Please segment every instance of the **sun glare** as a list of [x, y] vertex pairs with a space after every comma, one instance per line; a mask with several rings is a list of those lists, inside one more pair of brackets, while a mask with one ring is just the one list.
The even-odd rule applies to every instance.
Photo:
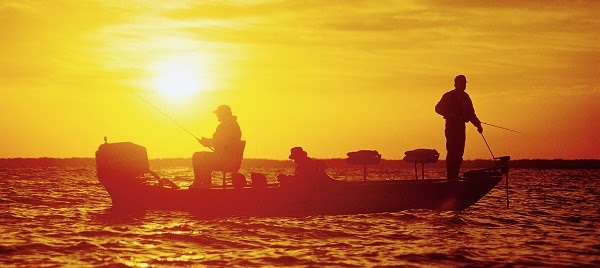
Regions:
[[206, 89], [206, 84], [199, 66], [190, 60], [179, 58], [173, 58], [156, 63], [153, 67], [156, 73], [155, 78], [152, 83], [154, 88], [163, 95], [171, 98], [180, 99], [194, 95], [198, 92]]

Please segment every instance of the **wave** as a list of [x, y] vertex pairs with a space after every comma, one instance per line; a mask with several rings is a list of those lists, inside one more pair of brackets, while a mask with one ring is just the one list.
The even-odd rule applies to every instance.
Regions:
[[[3, 235], [0, 250], [2, 265], [42, 266], [97, 265], [120, 266], [144, 263], [154, 266], [421, 266], [599, 266], [600, 243], [597, 229], [600, 218], [600, 199], [597, 194], [600, 187], [600, 173], [587, 170], [516, 170], [511, 176], [511, 208], [505, 208], [504, 188], [498, 187], [476, 204], [465, 211], [444, 213], [425, 210], [415, 210], [392, 213], [299, 217], [239, 217], [207, 219], [189, 213], [165, 211], [132, 211], [112, 209], [110, 197], [98, 182], [93, 168], [0, 168], [0, 210], [0, 229]], [[191, 175], [191, 170], [164, 168], [156, 172], [182, 178]], [[354, 174], [360, 179], [361, 173], [338, 169], [337, 174]], [[264, 174], [278, 173], [278, 169], [263, 169]]]

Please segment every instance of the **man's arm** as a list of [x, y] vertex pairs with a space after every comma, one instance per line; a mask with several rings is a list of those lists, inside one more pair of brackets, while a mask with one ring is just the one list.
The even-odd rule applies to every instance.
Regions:
[[449, 93], [447, 93], [443, 95], [441, 99], [435, 107], [435, 111], [446, 119], [456, 119], [461, 117], [455, 112], [457, 111], [452, 111], [452, 109], [450, 106], [450, 98]]
[[476, 127], [477, 127], [478, 132], [481, 133], [483, 132], [483, 128], [482, 127], [481, 122], [478, 118], [474, 110], [473, 104], [472, 101], [468, 95], [468, 93], [466, 96], [468, 112], [467, 111], [468, 120]]
[[218, 125], [216, 130], [214, 134], [213, 133], [212, 138], [209, 138], [203, 137], [197, 141], [203, 145], [204, 146], [210, 148], [214, 148], [216, 143], [216, 138], [219, 137], [219, 131], [220, 125]]
[[445, 93], [437, 104], [436, 103], [435, 109], [436, 113], [437, 113], [443, 116], [446, 116], [447, 112], [447, 100], [446, 95]]
[[198, 139], [198, 142], [204, 146], [207, 147], [211, 147], [215, 146], [212, 144], [214, 143], [213, 139], [205, 138], [207, 137], [203, 137], [200, 139]]
[[211, 148], [214, 148], [220, 139], [222, 139], [223, 133], [222, 124], [219, 124], [215, 132], [212, 136], [212, 138], [201, 137], [203, 138], [198, 141], [203, 145], [203, 146]]
[[235, 122], [225, 122], [218, 125], [212, 139], [211, 138], [212, 146], [217, 150], [229, 147], [236, 142], [240, 141], [241, 137], [241, 131], [238, 124]]

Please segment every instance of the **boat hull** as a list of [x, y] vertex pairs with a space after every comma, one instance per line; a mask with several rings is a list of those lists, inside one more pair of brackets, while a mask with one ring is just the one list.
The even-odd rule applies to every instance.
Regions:
[[461, 211], [471, 206], [488, 193], [496, 184], [502, 180], [502, 176], [488, 176], [451, 181], [445, 180], [407, 180], [360, 182], [334, 182], [317, 186], [292, 185], [288, 186], [272, 186], [264, 188], [253, 188], [173, 189], [139, 183], [126, 184], [104, 180], [103, 184], [111, 197], [114, 207], [123, 208], [179, 210], [193, 211], [206, 216], [287, 216], [353, 214], [391, 212], [412, 209], [424, 209], [446, 211]]

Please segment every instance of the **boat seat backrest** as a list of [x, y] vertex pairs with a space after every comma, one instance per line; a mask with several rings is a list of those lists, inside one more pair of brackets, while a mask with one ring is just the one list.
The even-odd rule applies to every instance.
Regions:
[[411, 163], [435, 163], [438, 161], [439, 157], [439, 153], [434, 149], [418, 149], [414, 150], [408, 151], [405, 152], [405, 157], [402, 159], [406, 162]]
[[246, 142], [245, 140], [241, 140], [235, 143], [230, 146], [226, 156], [220, 164], [217, 170], [227, 172], [237, 172], [240, 168], [245, 148]]

